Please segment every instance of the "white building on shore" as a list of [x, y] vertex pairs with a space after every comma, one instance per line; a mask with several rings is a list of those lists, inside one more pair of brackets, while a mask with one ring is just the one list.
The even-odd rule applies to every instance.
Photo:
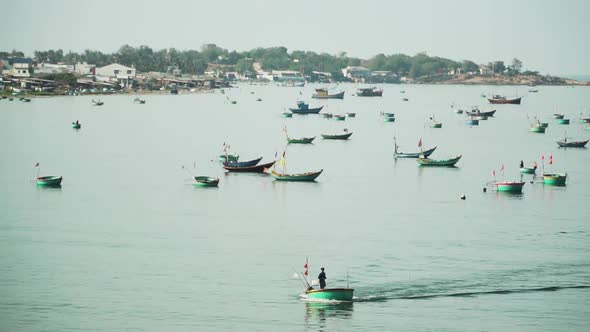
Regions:
[[122, 88], [131, 87], [136, 76], [136, 71], [134, 67], [129, 67], [116, 63], [102, 67], [96, 68], [95, 73], [97, 80], [115, 80], [119, 83]]

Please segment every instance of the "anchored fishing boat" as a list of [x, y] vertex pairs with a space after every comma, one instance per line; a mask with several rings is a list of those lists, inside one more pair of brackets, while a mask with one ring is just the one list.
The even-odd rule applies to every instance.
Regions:
[[441, 160], [430, 159], [422, 156], [417, 159], [418, 164], [421, 166], [429, 166], [448, 167], [452, 167], [461, 159], [462, 155], [460, 155], [457, 157], [449, 159]]
[[323, 106], [315, 108], [310, 108], [308, 103], [306, 103], [303, 101], [298, 101], [296, 105], [298, 106], [295, 108], [289, 108], [289, 109], [292, 113], [299, 114], [318, 114], [323, 108]]
[[146, 101], [145, 100], [138, 97], [137, 96], [134, 100], [134, 103], [141, 104], [145, 104]]
[[[309, 264], [307, 260], [304, 266], [303, 278], [297, 274], [297, 276], [303, 283], [306, 288], [305, 293], [301, 295], [303, 299], [310, 301], [343, 302], [352, 302], [354, 295], [354, 289], [348, 287], [344, 288], [325, 288], [325, 275], [323, 267], [319, 276], [320, 280], [308, 280], [309, 272]], [[315, 290], [312, 285], [317, 285], [319, 282], [320, 288]], [[348, 275], [347, 277], [347, 285], [348, 283]]]
[[488, 98], [488, 101], [492, 104], [521, 104], [521, 97], [510, 99], [506, 98], [505, 96], [499, 95], [493, 95], [492, 98]]
[[75, 121], [77, 122], [72, 122], [71, 127], [72, 125], [72, 128], [76, 129], [80, 129], [81, 127], [81, 123], [80, 125], [79, 121]]
[[101, 106], [105, 103], [99, 100], [96, 100], [92, 99], [92, 104], [95, 106]]
[[347, 130], [345, 130], [345, 133], [341, 134], [321, 134], [321, 135], [323, 139], [340, 140], [345, 140], [349, 138], [353, 133], [354, 132], [347, 132]]
[[489, 111], [485, 111], [483, 112], [478, 109], [474, 109], [471, 111], [466, 111], [465, 114], [471, 116], [480, 116], [493, 117], [496, 111], [496, 110]]
[[383, 93], [383, 91], [382, 89], [378, 89], [375, 87], [371, 87], [369, 88], [359, 88], [357, 91], [356, 95], [360, 97], [381, 97]]
[[310, 182], [315, 180], [323, 171], [323, 168], [322, 170], [314, 172], [309, 172], [294, 174], [281, 173], [274, 171], [276, 170], [271, 171], [271, 176], [277, 180], [282, 181], [301, 181], [301, 182], [305, 181]]
[[289, 137], [286, 125], [283, 129], [283, 130], [285, 133], [288, 144], [311, 144], [315, 138], [315, 136], [313, 137], [309, 137], [293, 138]]
[[[424, 150], [425, 151], [415, 152], [411, 153], [401, 152], [398, 150], [399, 146], [396, 141], [396, 139], [394, 136], [394, 157], [397, 158], [418, 158], [421, 156], [427, 157], [429, 156], [435, 151], [437, 147], [436, 146], [430, 149]], [[420, 138], [418, 145], [421, 149], [422, 144], [422, 140]]]
[[327, 89], [325, 88], [318, 88], [320, 89], [315, 89], [316, 93], [312, 94], [312, 98], [319, 99], [343, 99], [344, 97], [344, 91], [337, 93], [333, 94], [329, 94]]
[[235, 168], [244, 167], [248, 167], [257, 165], [262, 159], [262, 157], [259, 158], [247, 161], [240, 162], [236, 161], [235, 162], [229, 161], [224, 162], [224, 166]]
[[37, 185], [42, 186], [53, 187], [57, 187], [61, 186], [62, 178], [63, 180], [62, 176], [43, 176], [41, 177], [37, 177], [36, 180]]
[[500, 192], [521, 193], [525, 182], [515, 181], [504, 181], [500, 182], [495, 182], [495, 186], [496, 186], [498, 192]]
[[560, 113], [554, 113], [553, 116], [554, 119], [563, 119], [565, 115]]
[[194, 185], [200, 187], [217, 187], [219, 182], [219, 178], [212, 177], [206, 176], [194, 176], [195, 181], [196, 181]]
[[567, 137], [566, 139], [565, 137], [563, 140], [555, 142], [560, 146], [558, 147], [562, 147], [566, 148], [568, 147], [575, 148], [584, 148], [585, 146], [590, 140], [578, 141], [568, 141]]
[[557, 124], [565, 125], [569, 125], [570, 123], [570, 119], [560, 118], [562, 119], [557, 119]]
[[543, 173], [543, 180], [544, 184], [548, 185], [557, 186], [565, 186], [566, 184], [567, 174], [565, 173]]
[[251, 166], [233, 166], [225, 165], [224, 163], [224, 169], [230, 172], [238, 172], [259, 173], [264, 173], [266, 169], [270, 168], [274, 165], [275, 161], [273, 161], [268, 163]]

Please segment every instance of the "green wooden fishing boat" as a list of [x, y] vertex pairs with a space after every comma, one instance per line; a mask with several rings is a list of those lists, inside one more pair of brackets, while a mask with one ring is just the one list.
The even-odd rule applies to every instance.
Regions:
[[79, 129], [81, 128], [81, 124], [78, 122], [72, 122], [71, 126], [73, 126], [71, 127], [75, 129]]
[[497, 182], [495, 183], [498, 192], [500, 192], [521, 193], [525, 182], [513, 182], [506, 181], [502, 182]]
[[453, 158], [445, 160], [439, 160], [431, 159], [423, 157], [418, 158], [417, 161], [420, 166], [432, 166], [447, 167], [451, 167], [453, 166], [461, 159], [462, 155], [459, 156], [454, 158]]
[[356, 113], [350, 112], [349, 112], [345, 114], [349, 117], [356, 117]]
[[431, 124], [431, 128], [442, 128], [442, 123], [438, 122], [435, 122]]
[[298, 138], [293, 138], [287, 137], [287, 140], [289, 144], [309, 144], [317, 137], [313, 136], [315, 137], [311, 137], [307, 138], [306, 137]]
[[566, 182], [567, 174], [553, 173], [544, 173], [543, 176], [544, 184], [548, 185], [557, 186], [565, 186]]
[[323, 289], [310, 289], [305, 292], [307, 300], [332, 301], [340, 301], [353, 302], [353, 297], [354, 289], [348, 288], [327, 288]]
[[523, 174], [535, 174], [537, 168], [535, 167], [523, 167], [521, 168], [520, 169], [520, 173]]
[[393, 117], [385, 117], [383, 118], [384, 122], [395, 122], [395, 118]]
[[61, 186], [62, 178], [63, 180], [62, 176], [43, 176], [41, 177], [37, 177], [36, 180], [37, 185], [42, 186], [54, 187], [58, 187]]
[[542, 128], [546, 128], [550, 125], [549, 124], [548, 122], [539, 122], [539, 126], [544, 127]]
[[223, 155], [219, 155], [218, 160], [221, 162], [237, 162], [239, 159], [239, 155], [231, 154], [221, 154]]
[[194, 185], [200, 187], [217, 187], [219, 182], [219, 178], [204, 176], [195, 176], [194, 178], [196, 182], [195, 183]]
[[323, 172], [323, 168], [322, 170], [315, 172], [309, 172], [297, 174], [289, 174], [279, 173], [273, 170], [270, 175], [277, 180], [282, 181], [293, 181], [308, 182], [315, 181], [315, 179]]
[[557, 124], [565, 125], [569, 125], [570, 123], [570, 119], [567, 119], [563, 118], [561, 119], [557, 119]]
[[351, 132], [346, 132], [342, 134], [321, 134], [322, 138], [324, 139], [341, 140], [345, 140], [349, 138], [353, 133]]
[[283, 117], [288, 118], [292, 118], [293, 114], [294, 113], [287, 112], [283, 112], [282, 115]]
[[344, 121], [346, 118], [346, 116], [344, 115], [333, 115], [334, 120], [340, 121]]
[[538, 125], [534, 125], [530, 127], [530, 132], [537, 133], [545, 133], [545, 127]]

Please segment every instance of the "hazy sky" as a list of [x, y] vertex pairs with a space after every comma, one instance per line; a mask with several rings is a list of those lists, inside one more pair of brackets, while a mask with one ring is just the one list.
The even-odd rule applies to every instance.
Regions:
[[512, 0], [446, 0], [382, 0], [347, 1], [343, 0], [246, 0], [146, 1], [108, 0], [90, 1], [56, 0], [52, 1], [0, 0], [0, 7], [4, 13], [0, 33], [0, 50], [19, 49], [31, 56], [34, 50], [59, 49], [77, 51], [93, 49], [111, 53], [126, 43], [133, 46], [147, 45], [155, 49], [174, 47], [178, 49], [199, 49], [204, 43], [213, 43], [228, 49], [241, 51], [259, 47], [284, 46], [291, 50], [306, 50], [333, 54], [343, 51], [352, 56], [368, 58], [379, 53], [402, 53], [411, 55], [422, 52], [455, 60], [470, 59], [480, 64], [500, 59], [508, 63], [515, 57], [523, 61], [525, 68], [551, 74], [590, 74], [590, 37], [590, 0]]

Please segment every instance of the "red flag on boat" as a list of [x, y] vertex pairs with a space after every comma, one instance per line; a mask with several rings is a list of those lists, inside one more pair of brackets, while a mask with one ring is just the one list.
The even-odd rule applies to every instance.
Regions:
[[304, 275], [307, 276], [308, 276], [309, 272], [308, 274], [309, 267], [308, 262], [308, 258], [306, 258], [306, 262], [304, 266]]
[[422, 145], [422, 141], [420, 137], [418, 144], [418, 147], [421, 147]]
[[493, 177], [497, 176], [496, 175], [496, 173], [494, 169], [492, 173]]
[[500, 169], [501, 172], [505, 171], [504, 170], [504, 165], [503, 163]]
[[544, 155], [543, 156], [542, 154], [541, 159], [543, 162], [545, 158], [544, 159]]
[[552, 154], [550, 154], [549, 159], [549, 164], [552, 165], [553, 161]]

